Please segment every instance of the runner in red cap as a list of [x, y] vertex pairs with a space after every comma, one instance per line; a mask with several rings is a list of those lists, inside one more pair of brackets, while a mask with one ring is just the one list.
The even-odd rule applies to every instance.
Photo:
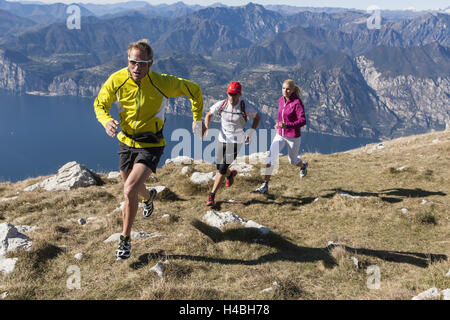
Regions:
[[[247, 104], [241, 97], [242, 88], [240, 83], [234, 81], [229, 83], [227, 90], [227, 99], [216, 102], [210, 109], [205, 118], [205, 125], [208, 130], [213, 115], [219, 115], [221, 118], [221, 128], [216, 149], [216, 164], [218, 172], [211, 192], [208, 197], [206, 205], [213, 207], [215, 206], [215, 194], [225, 179], [226, 180], [225, 187], [231, 187], [237, 174], [236, 170], [229, 170], [229, 167], [236, 158], [244, 142], [250, 144], [251, 138], [255, 131], [260, 121], [260, 117], [255, 108]], [[252, 127], [245, 132], [244, 129], [248, 117], [253, 118]]]
[[236, 94], [241, 94], [242, 88], [240, 83], [238, 82], [232, 81], [234, 82], [230, 82], [227, 89], [227, 93]]

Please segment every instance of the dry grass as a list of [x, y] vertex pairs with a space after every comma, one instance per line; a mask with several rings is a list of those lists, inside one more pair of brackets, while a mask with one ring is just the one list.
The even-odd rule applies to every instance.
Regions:
[[[263, 236], [252, 230], [231, 226], [219, 231], [201, 222], [201, 218], [209, 209], [204, 205], [211, 185], [200, 187], [191, 184], [181, 173], [181, 166], [169, 165], [158, 171], [156, 177], [148, 180], [148, 185], [166, 185], [171, 191], [166, 197], [155, 201], [155, 211], [150, 219], [144, 219], [139, 212], [134, 225], [134, 231], [159, 232], [161, 237], [132, 241], [132, 258], [119, 264], [113, 259], [117, 243], [103, 243], [110, 235], [121, 231], [121, 212], [116, 210], [122, 200], [122, 185], [119, 179], [109, 180], [102, 176], [106, 183], [102, 186], [66, 191], [50, 192], [39, 190], [24, 192], [24, 188], [43, 179], [35, 178], [15, 183], [0, 183], [0, 198], [19, 196], [16, 200], [0, 202], [0, 221], [18, 225], [32, 225], [40, 228], [27, 234], [34, 243], [30, 251], [18, 251], [7, 255], [19, 258], [14, 273], [0, 276], [0, 292], [9, 292], [8, 299], [357, 299], [409, 299], [418, 293], [433, 287], [441, 289], [450, 288], [450, 278], [444, 275], [450, 270], [450, 166], [450, 132], [438, 132], [387, 141], [384, 149], [371, 151], [373, 146], [330, 155], [306, 154], [302, 157], [310, 163], [308, 176], [303, 179], [298, 178], [298, 170], [288, 165], [286, 159], [282, 159], [279, 173], [271, 180], [269, 196], [252, 193], [260, 184], [260, 165], [256, 165], [252, 177], [237, 177], [233, 188], [221, 188], [216, 197], [218, 211], [231, 211], [248, 220], [253, 220], [271, 229], [273, 233]], [[67, 289], [67, 268], [73, 265], [80, 267], [81, 289], [72, 290]], [[367, 288], [367, 268], [372, 265], [379, 267], [381, 274], [381, 287], [376, 290]], [[163, 279], [149, 269], [159, 261], [165, 262], [166, 274]], [[207, 172], [216, 170], [213, 165], [195, 165], [196, 170]], [[93, 217], [86, 225], [78, 225], [77, 219]], [[79, 251], [85, 255], [81, 262], [73, 258]], [[360, 262], [357, 268], [352, 260], [352, 256]], [[332, 240], [337, 246], [327, 246]]]

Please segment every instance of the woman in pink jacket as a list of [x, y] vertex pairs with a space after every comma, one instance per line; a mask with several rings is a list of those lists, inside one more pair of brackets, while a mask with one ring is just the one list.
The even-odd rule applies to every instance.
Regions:
[[272, 171], [272, 167], [278, 163], [278, 155], [286, 144], [288, 147], [288, 157], [290, 164], [300, 168], [300, 178], [306, 177], [308, 162], [304, 163], [298, 155], [301, 141], [301, 132], [300, 128], [306, 124], [306, 120], [303, 103], [300, 98], [300, 89], [293, 80], [288, 79], [283, 82], [282, 89], [282, 95], [278, 101], [278, 120], [275, 126], [277, 133], [271, 145], [269, 155], [266, 162], [266, 169], [264, 183], [255, 191], [264, 194], [268, 194], [268, 186]]

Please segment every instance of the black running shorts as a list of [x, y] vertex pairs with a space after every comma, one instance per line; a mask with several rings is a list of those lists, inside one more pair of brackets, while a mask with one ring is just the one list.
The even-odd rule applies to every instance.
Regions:
[[231, 164], [236, 158], [243, 144], [231, 143], [226, 143], [218, 142], [216, 149], [216, 166], [221, 174], [225, 174], [228, 168]]
[[132, 148], [121, 142], [119, 142], [119, 152], [118, 150], [119, 158], [119, 170], [126, 172], [130, 171], [135, 163], [143, 163], [155, 173], [156, 173], [156, 169], [160, 159], [163, 153], [164, 146], [160, 147], [140, 148]]

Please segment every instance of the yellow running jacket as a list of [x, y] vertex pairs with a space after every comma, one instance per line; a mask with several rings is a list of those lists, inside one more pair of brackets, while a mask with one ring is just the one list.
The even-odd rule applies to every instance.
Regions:
[[[146, 76], [138, 84], [132, 79], [127, 67], [112, 74], [103, 85], [94, 103], [94, 109], [98, 120], [106, 129], [106, 124], [113, 119], [109, 112], [112, 104], [117, 100], [119, 113], [119, 119], [121, 130], [126, 132], [129, 136], [145, 132], [151, 132], [155, 133], [161, 130], [164, 124], [165, 104], [165, 99], [174, 97], [185, 96], [190, 99], [192, 105], [193, 121], [201, 121], [203, 110], [203, 101], [201, 88], [198, 84], [184, 79], [169, 75], [156, 73], [150, 70]], [[147, 143], [134, 141], [120, 132], [117, 136], [118, 140], [131, 147], [140, 148], [156, 147], [165, 145], [166, 141], [162, 138], [159, 143]]]

